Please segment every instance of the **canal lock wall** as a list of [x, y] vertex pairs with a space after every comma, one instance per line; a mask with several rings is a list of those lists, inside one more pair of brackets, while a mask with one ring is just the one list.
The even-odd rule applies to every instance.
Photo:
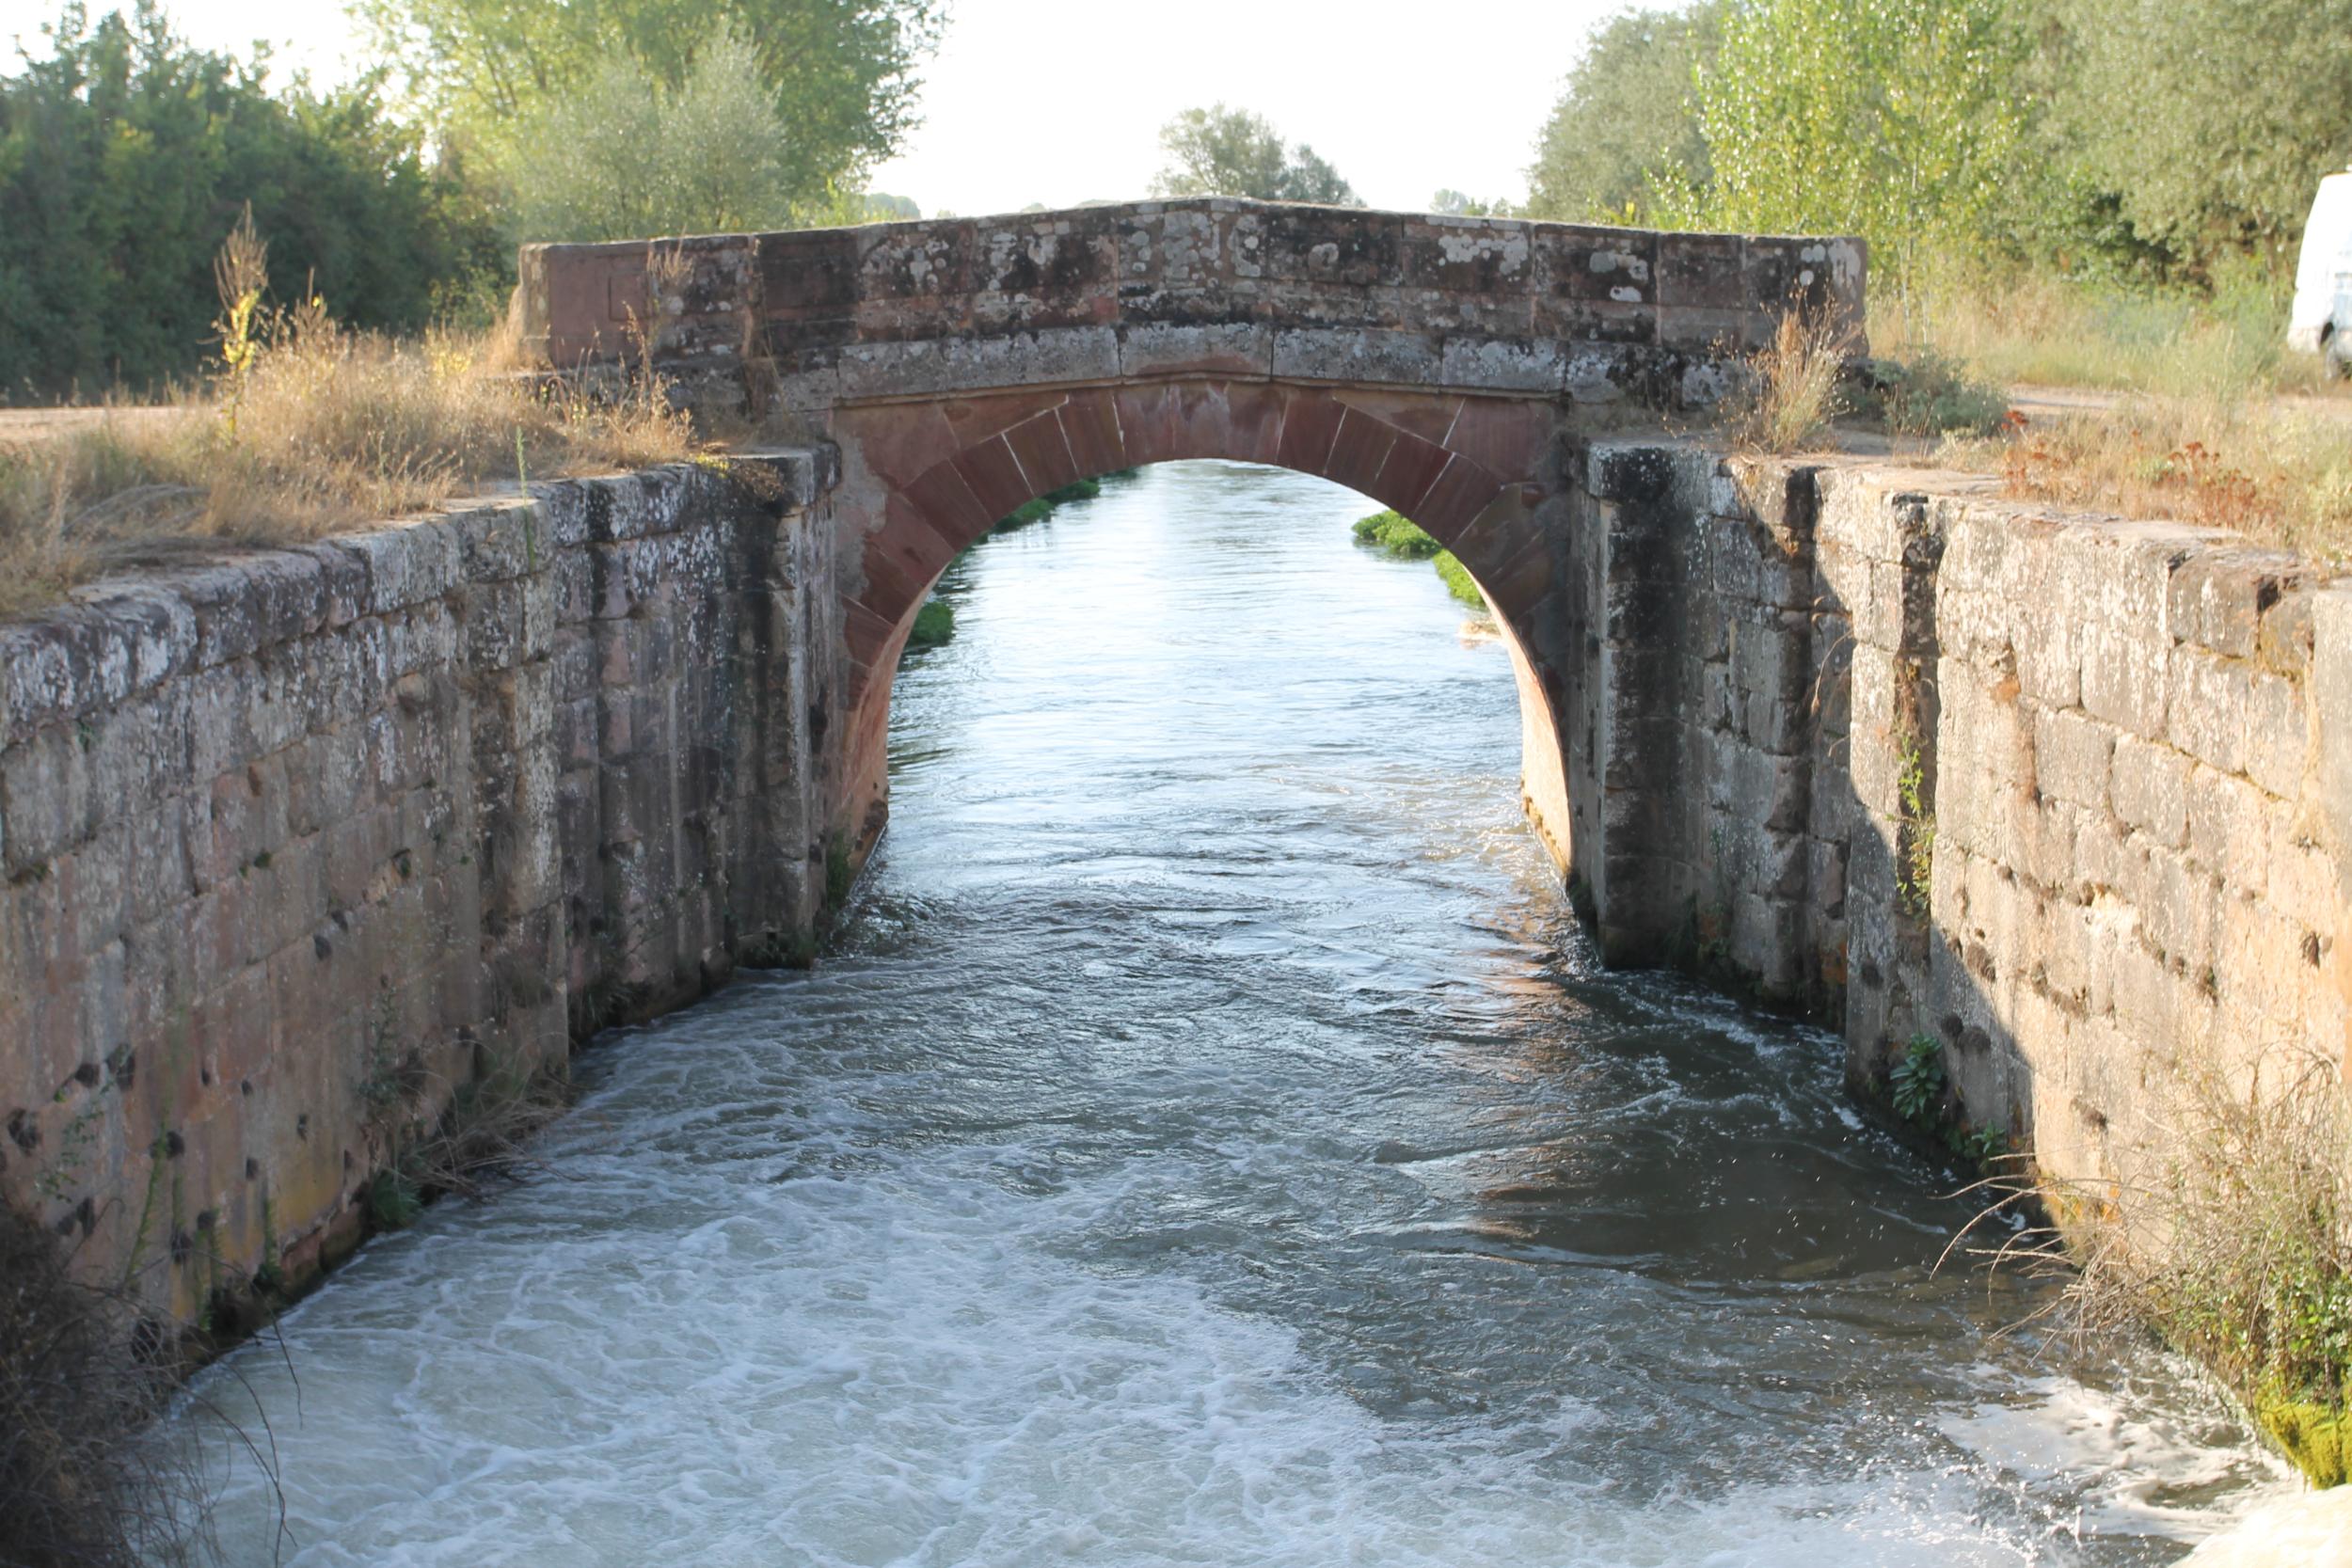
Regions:
[[[845, 611], [866, 525], [834, 506], [836, 457], [822, 447], [560, 484], [417, 522], [95, 586], [59, 612], [0, 632], [0, 1189], [184, 1323], [267, 1268], [298, 1285], [365, 1231], [372, 1184], [465, 1085], [490, 1074], [559, 1069], [577, 1038], [691, 1000], [743, 963], [804, 951], [832, 879], [875, 831], [850, 781]], [[1736, 461], [1684, 441], [1560, 437], [1573, 493], [1545, 513], [1552, 586], [1528, 627], [1569, 678], [1552, 690], [1512, 640], [1527, 721], [1526, 806], [1611, 963], [1679, 965], [1843, 1029], [1856, 1078], [1870, 1083], [1915, 1039], [1936, 1042], [1965, 1126], [1998, 1130], [2052, 1175], [2114, 1199], [2166, 1152], [2169, 1093], [2193, 1060], [2243, 1076], [2282, 1048], [2343, 1061], [2345, 801], [2352, 800], [2352, 598], [2297, 562], [2208, 530], [2053, 514], [2003, 499], [1988, 483], [1841, 462]]]
[[2027, 1149], [2062, 1201], [2122, 1211], [2181, 1156], [2182, 1094], [2200, 1082], [2242, 1094], [2345, 1062], [2345, 872], [2352, 820], [2352, 594], [2305, 562], [2215, 530], [2053, 511], [2003, 499], [1997, 482], [1851, 462], [1732, 461], [1680, 446], [1597, 445], [1587, 468], [1591, 515], [1580, 544], [1605, 673], [1592, 701], [1600, 728], [1586, 790], [1602, 816], [1616, 957], [1674, 961], [1842, 1029], [1856, 1082], [1870, 1086], [1915, 1042], [1931, 1043], [1953, 1090], [1955, 1129], [1984, 1132], [1978, 1149]]
[[825, 888], [825, 725], [839, 705], [837, 606], [824, 520], [831, 452], [802, 451], [532, 486], [531, 494], [289, 548], [94, 585], [70, 608], [0, 631], [0, 1193], [69, 1238], [85, 1271], [189, 1325], [233, 1300], [257, 1274], [294, 1289], [365, 1234], [373, 1184], [471, 1083], [563, 1071], [572, 1039], [692, 1000], [750, 957], [771, 961], [805, 945]]

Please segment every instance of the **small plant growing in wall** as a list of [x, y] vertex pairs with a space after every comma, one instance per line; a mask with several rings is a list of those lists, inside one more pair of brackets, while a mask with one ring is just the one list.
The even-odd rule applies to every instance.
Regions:
[[1888, 1087], [1894, 1108], [1904, 1120], [1924, 1128], [1934, 1123], [1947, 1079], [1940, 1042], [1924, 1034], [1914, 1037], [1889, 1071]]
[[1930, 795], [1924, 750], [1915, 730], [1908, 730], [1899, 738], [1897, 784], [1900, 815], [1897, 893], [1903, 912], [1915, 919], [1926, 919], [1930, 907], [1936, 833], [1935, 818]]

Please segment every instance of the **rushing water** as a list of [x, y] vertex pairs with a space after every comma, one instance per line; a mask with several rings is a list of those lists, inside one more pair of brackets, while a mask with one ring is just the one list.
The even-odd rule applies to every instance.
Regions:
[[[2030, 1290], [1935, 1259], [1962, 1217], [1949, 1180], [1862, 1123], [1840, 1094], [1838, 1043], [1667, 978], [1600, 974], [1516, 807], [1516, 691], [1501, 647], [1470, 638], [1432, 573], [1347, 546], [1362, 499], [1314, 479], [1234, 465], [1157, 467], [952, 568], [956, 641], [909, 662], [895, 698], [893, 823], [839, 946], [815, 973], [762, 974], [580, 1058], [581, 1105], [549, 1138], [542, 1180], [380, 1240], [199, 1389], [276, 1446], [285, 1513], [251, 1464], [233, 1464], [219, 1528], [227, 1560], [330, 1565], [1372, 1565], [2158, 1563], [2281, 1481], [2163, 1363], [2080, 1375], [2005, 1327], [2042, 1303]], [[183, 1432], [231, 1454], [219, 1428], [189, 1416]]]

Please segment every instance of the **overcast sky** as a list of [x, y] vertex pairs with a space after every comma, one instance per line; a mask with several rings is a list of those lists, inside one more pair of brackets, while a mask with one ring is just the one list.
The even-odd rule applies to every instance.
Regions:
[[[1142, 195], [1159, 162], [1157, 129], [1178, 110], [1220, 100], [1264, 113], [1288, 138], [1311, 142], [1373, 206], [1419, 209], [1440, 185], [1484, 197], [1522, 195], [1535, 135], [1590, 27], [1622, 4], [1616, 0], [950, 0], [951, 21], [940, 52], [923, 68], [922, 122], [901, 155], [874, 171], [873, 188], [913, 198], [927, 214], [946, 209], [969, 214]], [[335, 0], [166, 0], [180, 30], [205, 46], [242, 49], [258, 36], [272, 40], [281, 61], [331, 80], [359, 67], [350, 28]], [[0, 36], [33, 36], [56, 11], [56, 0], [0, 0]]]

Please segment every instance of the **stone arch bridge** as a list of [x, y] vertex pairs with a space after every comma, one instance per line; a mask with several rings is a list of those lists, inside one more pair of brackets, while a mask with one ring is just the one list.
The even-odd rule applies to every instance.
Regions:
[[2197, 1054], [2240, 1075], [2287, 1039], [2344, 1059], [2352, 964], [2352, 593], [2308, 564], [2211, 530], [2051, 513], [1980, 479], [1855, 463], [1731, 458], [1671, 431], [1792, 303], [1858, 322], [1863, 257], [1851, 242], [1690, 236], [1203, 200], [827, 231], [527, 250], [523, 323], [548, 365], [590, 377], [645, 357], [774, 437], [777, 450], [508, 492], [315, 542], [214, 556], [89, 583], [50, 611], [0, 625], [0, 1194], [184, 1323], [231, 1321], [262, 1278], [308, 1279], [366, 1232], [372, 1187], [472, 1080], [561, 1066], [573, 1040], [698, 996], [737, 966], [803, 953], [839, 863], [882, 827], [889, 688], [914, 610], [952, 555], [1021, 501], [1080, 476], [1177, 457], [1249, 458], [1329, 476], [1412, 515], [1461, 556], [1505, 628], [1522, 698], [1525, 800], [1610, 962], [1679, 962], [1843, 1026], [1858, 1076], [1931, 1039], [1966, 1125], [2003, 1132], [2058, 1180], [2144, 1191], [2174, 1125], [2165, 1088]]
[[824, 744], [833, 820], [869, 846], [885, 815], [887, 712], [894, 671], [918, 607], [950, 560], [1023, 502], [1081, 478], [1177, 458], [1221, 458], [1273, 464], [1331, 478], [1410, 516], [1460, 557], [1489, 600], [1511, 653], [1522, 698], [1524, 803], [1613, 960], [1650, 959], [1678, 919], [1648, 873], [1664, 846], [1641, 819], [1657, 807], [1629, 778], [1645, 659], [1642, 592], [1594, 528], [1590, 434], [1636, 411], [1649, 423], [1716, 399], [1733, 356], [1761, 344], [1788, 310], [1801, 309], [1861, 336], [1865, 255], [1858, 241], [1671, 233], [1209, 198], [834, 230], [524, 249], [519, 297], [528, 347], [548, 367], [573, 374], [650, 360], [696, 400], [739, 407], [793, 437], [828, 440], [839, 454], [831, 505], [845, 722]]

